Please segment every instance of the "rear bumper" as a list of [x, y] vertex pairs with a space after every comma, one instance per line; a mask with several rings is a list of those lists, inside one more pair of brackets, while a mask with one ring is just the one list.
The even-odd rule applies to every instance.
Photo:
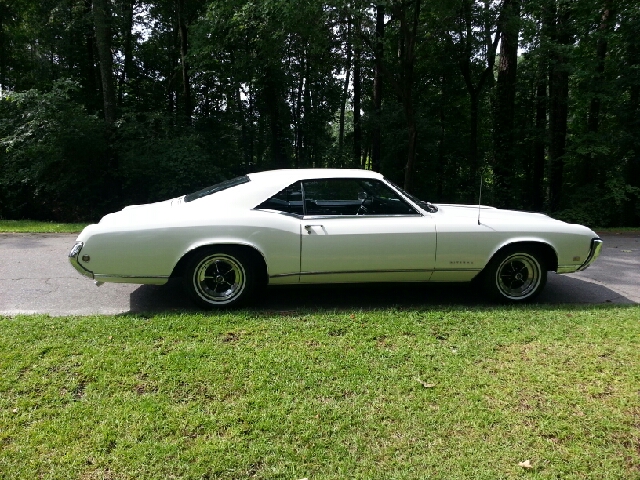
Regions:
[[82, 275], [94, 279], [94, 274], [90, 271], [85, 268], [79, 263], [78, 258], [81, 251], [84, 245], [83, 242], [76, 242], [68, 254], [69, 260], [72, 266]]

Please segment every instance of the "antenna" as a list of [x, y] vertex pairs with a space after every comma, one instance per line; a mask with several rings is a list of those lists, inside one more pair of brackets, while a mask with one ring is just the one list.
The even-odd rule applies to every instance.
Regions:
[[480, 219], [481, 205], [482, 186], [482, 183], [483, 179], [481, 174], [480, 183], [480, 188], [478, 204], [478, 225], [481, 225]]

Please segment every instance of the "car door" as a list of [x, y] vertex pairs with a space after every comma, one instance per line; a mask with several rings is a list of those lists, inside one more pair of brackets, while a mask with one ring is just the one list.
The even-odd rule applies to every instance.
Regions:
[[302, 181], [304, 204], [304, 217], [300, 220], [301, 230], [301, 260], [300, 283], [332, 283], [386, 281], [428, 281], [435, 265], [436, 239], [435, 225], [432, 217], [419, 212], [382, 181], [368, 178], [334, 178]]

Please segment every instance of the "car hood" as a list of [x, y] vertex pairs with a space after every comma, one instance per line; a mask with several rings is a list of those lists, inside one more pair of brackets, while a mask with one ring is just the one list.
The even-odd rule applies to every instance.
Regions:
[[443, 204], [436, 204], [439, 210], [445, 215], [453, 217], [470, 218], [477, 218], [479, 213], [482, 218], [507, 218], [511, 217], [516, 218], [528, 218], [533, 219], [557, 221], [546, 215], [541, 213], [517, 211], [513, 210], [506, 210], [484, 205]]
[[584, 234], [590, 234], [594, 237], [598, 237], [593, 231], [586, 227], [576, 224], [569, 224], [540, 213], [498, 209], [494, 207], [487, 206], [450, 204], [437, 204], [442, 219], [449, 222], [466, 224], [479, 222], [488, 227], [495, 227], [502, 231], [511, 230], [547, 229]]

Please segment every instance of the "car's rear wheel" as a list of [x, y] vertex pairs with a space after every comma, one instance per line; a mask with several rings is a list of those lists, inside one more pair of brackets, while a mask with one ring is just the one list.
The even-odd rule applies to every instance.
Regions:
[[257, 277], [255, 268], [250, 255], [240, 249], [229, 247], [212, 248], [197, 250], [187, 263], [183, 277], [183, 283], [187, 293], [195, 303], [204, 308], [217, 308], [234, 307], [248, 302], [256, 288]]
[[543, 290], [547, 280], [547, 271], [541, 255], [533, 249], [525, 247], [510, 247], [497, 253], [487, 266], [484, 276], [484, 283], [485, 291], [494, 299], [501, 301], [517, 303], [529, 301], [535, 298]]

